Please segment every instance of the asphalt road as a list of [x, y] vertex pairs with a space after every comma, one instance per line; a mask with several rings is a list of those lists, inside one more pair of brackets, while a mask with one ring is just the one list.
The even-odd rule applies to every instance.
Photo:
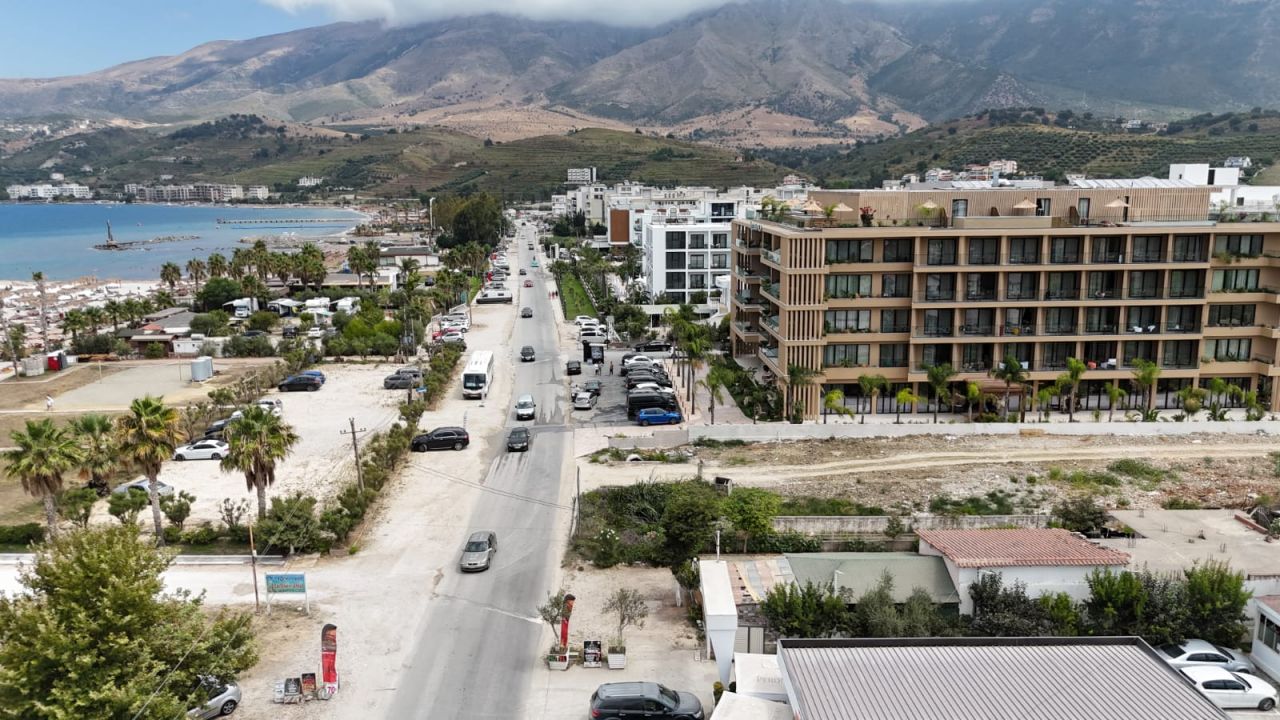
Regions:
[[[532, 226], [520, 230], [509, 254], [513, 271], [525, 267], [535, 287], [523, 288], [524, 277], [514, 273], [510, 281], [517, 295], [512, 312], [531, 306], [535, 317], [517, 320], [508, 344], [493, 351], [511, 353], [515, 361], [513, 395], [532, 393], [538, 406], [536, 422], [514, 420], [514, 398], [490, 396], [486, 404], [506, 413], [507, 420], [499, 438], [492, 438], [493, 455], [483, 485], [490, 490], [466, 523], [471, 530], [496, 530], [498, 550], [489, 571], [464, 575], [457, 570], [456, 558], [447, 560], [445, 575], [435, 587], [430, 610], [420, 627], [412, 629], [414, 646], [400, 679], [387, 718], [473, 719], [523, 717], [532, 672], [539, 668], [539, 657], [552, 640], [549, 628], [536, 617], [536, 609], [551, 589], [565, 539], [559, 528], [569, 512], [565, 505], [572, 436], [566, 421], [567, 401], [554, 311], [543, 282], [546, 263], [535, 269], [529, 266], [534, 254], [525, 247], [536, 238]], [[519, 425], [532, 427], [533, 439], [528, 453], [506, 453], [505, 432]], [[532, 345], [538, 353], [535, 362], [519, 362], [518, 353], [523, 345]]]

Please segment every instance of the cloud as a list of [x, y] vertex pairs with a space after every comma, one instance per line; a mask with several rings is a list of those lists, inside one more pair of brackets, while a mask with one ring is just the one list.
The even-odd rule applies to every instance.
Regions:
[[638, 2], [612, 2], [604, 0], [471, 0], [462, 4], [454, 0], [259, 0], [266, 4], [292, 12], [318, 9], [342, 20], [382, 20], [392, 24], [404, 24], [463, 16], [497, 13], [522, 16], [537, 20], [570, 20], [591, 21], [620, 26], [652, 26], [694, 13], [728, 4], [732, 0], [642, 0]]

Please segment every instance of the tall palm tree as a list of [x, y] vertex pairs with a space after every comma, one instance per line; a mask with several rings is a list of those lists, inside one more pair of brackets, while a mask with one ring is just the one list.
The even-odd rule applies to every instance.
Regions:
[[1159, 377], [1162, 371], [1156, 363], [1142, 358], [1137, 358], [1134, 362], [1134, 366], [1131, 372], [1133, 382], [1145, 396], [1146, 402], [1146, 408], [1148, 412], [1154, 411], [1156, 390]]
[[833, 413], [845, 416], [849, 416], [853, 412], [845, 405], [845, 395], [843, 391], [838, 389], [834, 389], [825, 393], [823, 397], [823, 406], [825, 411], [823, 417], [823, 423], [827, 424], [827, 413]]
[[908, 387], [905, 387], [898, 391], [896, 398], [897, 403], [895, 408], [897, 416], [896, 423], [901, 425], [901, 413], [903, 404], [909, 406], [914, 411], [916, 405], [921, 398]]
[[287, 456], [299, 438], [292, 428], [265, 408], [254, 406], [244, 411], [243, 416], [234, 423], [228, 425], [226, 431], [226, 441], [229, 447], [227, 456], [221, 460], [221, 469], [225, 472], [239, 471], [244, 474], [247, 489], [256, 491], [259, 519], [266, 517], [266, 489], [274, 483], [276, 464]]
[[1087, 369], [1086, 363], [1076, 358], [1067, 358], [1067, 371], [1060, 376], [1059, 383], [1063, 389], [1069, 388], [1069, 408], [1068, 412], [1069, 422], [1074, 422], [1074, 413], [1078, 400], [1078, 388]]
[[119, 301], [113, 299], [107, 301], [104, 306], [103, 310], [110, 318], [114, 332], [119, 331], [119, 321], [123, 314], [123, 307]]
[[717, 364], [709, 370], [705, 378], [697, 383], [708, 391], [709, 398], [708, 402], [711, 424], [715, 425], [715, 407], [717, 403], [723, 403], [723, 395], [722, 390], [728, 385], [732, 378], [727, 369]]
[[999, 365], [989, 370], [989, 375], [995, 379], [1002, 381], [1005, 385], [1004, 398], [1004, 418], [1007, 422], [1009, 415], [1009, 401], [1011, 389], [1014, 384], [1021, 386], [1026, 384], [1028, 375], [1021, 362], [1016, 356], [1008, 353]]
[[975, 405], [982, 403], [983, 394], [979, 385], [975, 382], [971, 381], [967, 381], [965, 385], [965, 396], [968, 412], [968, 422], [974, 423], [974, 409]]
[[73, 309], [66, 312], [63, 317], [62, 324], [63, 332], [71, 335], [73, 343], [78, 339], [78, 334], [87, 328], [87, 320], [83, 310], [77, 309]]
[[101, 496], [106, 496], [108, 489], [106, 477], [118, 467], [116, 438], [111, 418], [101, 414], [87, 414], [77, 418], [71, 422], [70, 427], [75, 434], [81, 451], [79, 470], [80, 477]]
[[1115, 408], [1123, 398], [1127, 397], [1128, 393], [1116, 384], [1112, 383], [1106, 386], [1106, 392], [1109, 401], [1108, 418], [1108, 422], [1112, 422]]
[[107, 319], [107, 315], [103, 308], [90, 306], [84, 309], [83, 313], [86, 321], [86, 330], [95, 335]]
[[346, 255], [347, 265], [347, 269], [357, 276], [358, 289], [363, 289], [364, 267], [364, 256], [365, 252], [363, 246], [354, 244], [348, 247]]
[[207, 264], [207, 270], [209, 278], [217, 278], [226, 276], [229, 272], [229, 264], [225, 256], [220, 253], [213, 253], [208, 257]]
[[51, 419], [44, 419], [37, 421], [25, 421], [25, 430], [15, 430], [10, 435], [14, 448], [3, 453], [6, 464], [6, 474], [19, 479], [25, 492], [42, 500], [48, 528], [50, 536], [57, 533], [57, 515], [56, 496], [62, 489], [64, 474], [76, 467], [80, 460], [80, 450], [67, 430], [55, 427]]
[[160, 277], [161, 281], [169, 285], [171, 290], [175, 288], [177, 283], [181, 280], [181, 269], [175, 262], [165, 262], [160, 269]]
[[933, 420], [936, 425], [938, 421], [938, 410], [943, 401], [944, 395], [948, 397], [948, 409], [951, 410], [950, 396], [950, 380], [958, 374], [948, 362], [943, 364], [927, 366], [927, 380], [934, 392], [935, 400], [933, 411]]
[[812, 385], [813, 378], [818, 374], [812, 369], [796, 364], [789, 364], [787, 368], [787, 414], [788, 420], [794, 416], [796, 397], [800, 389]]
[[194, 284], [196, 293], [199, 293], [201, 282], [208, 277], [208, 268], [206, 262], [194, 257], [186, 263], [186, 270], [189, 277]]
[[157, 544], [164, 545], [162, 520], [158, 494], [158, 479], [163, 461], [172, 457], [178, 434], [178, 413], [173, 409], [164, 405], [161, 398], [148, 395], [133, 400], [128, 413], [117, 418], [116, 427], [119, 456], [141, 469], [148, 480], [147, 489], [152, 511]]
[[870, 398], [871, 408], [871, 414], [874, 416], [877, 412], [877, 403], [878, 397], [888, 388], [888, 381], [883, 375], [863, 375], [858, 378], [858, 384], [863, 395]]

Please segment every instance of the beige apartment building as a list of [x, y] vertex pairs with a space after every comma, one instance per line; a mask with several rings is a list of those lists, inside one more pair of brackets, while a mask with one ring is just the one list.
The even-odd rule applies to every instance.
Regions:
[[[757, 364], [782, 387], [792, 364], [815, 371], [812, 384], [798, 389], [806, 417], [819, 416], [825, 390], [843, 389], [849, 406], [865, 413], [871, 406], [858, 387], [858, 378], [871, 373], [885, 377], [891, 386], [878, 401], [877, 413], [895, 412], [897, 390], [910, 386], [922, 399], [917, 412], [933, 407], [925, 368], [949, 362], [959, 373], [954, 381], [974, 380], [996, 394], [1004, 387], [987, 374], [1010, 354], [1029, 372], [1031, 394], [1056, 379], [1072, 356], [1087, 363], [1079, 408], [1107, 410], [1106, 385], [1118, 384], [1130, 393], [1121, 408], [1142, 406], [1130, 372], [1138, 357], [1156, 363], [1162, 370], [1156, 393], [1157, 407], [1178, 408], [1177, 390], [1218, 377], [1245, 390], [1254, 390], [1265, 407], [1280, 409], [1274, 378], [1280, 321], [1280, 224], [1263, 215], [1255, 222], [1209, 217], [1211, 187], [1148, 179], [1086, 182], [1083, 186], [993, 187], [971, 182], [944, 188], [811, 192], [810, 213], [795, 211], [773, 219], [751, 218], [733, 221], [731, 329], [732, 353], [742, 362]], [[837, 208], [830, 218], [815, 207]]]

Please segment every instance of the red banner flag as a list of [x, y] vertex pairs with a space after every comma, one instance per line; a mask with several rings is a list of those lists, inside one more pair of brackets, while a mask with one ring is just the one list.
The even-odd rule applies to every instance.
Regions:
[[321, 640], [322, 680], [328, 695], [332, 695], [338, 688], [338, 676], [336, 670], [337, 633], [336, 625], [327, 624], [322, 628]]

